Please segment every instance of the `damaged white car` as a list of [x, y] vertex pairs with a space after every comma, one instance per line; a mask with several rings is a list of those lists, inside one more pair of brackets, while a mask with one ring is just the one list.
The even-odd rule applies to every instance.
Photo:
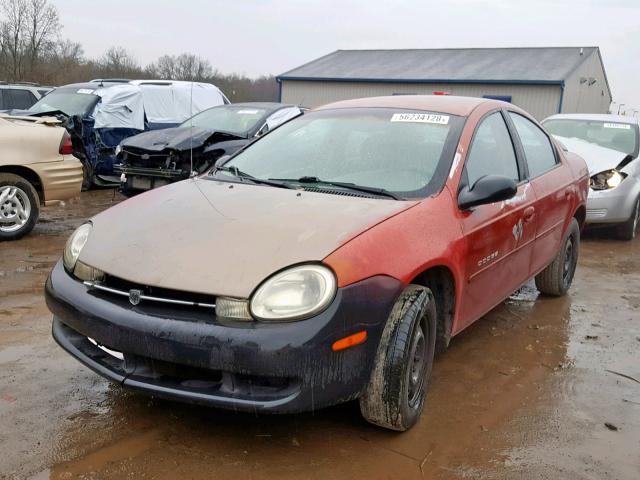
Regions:
[[638, 120], [632, 117], [600, 114], [557, 114], [549, 117], [542, 122], [546, 129], [551, 133], [569, 150], [583, 157], [587, 164], [591, 179], [587, 207], [587, 223], [592, 225], [614, 227], [618, 237], [628, 241], [635, 237], [640, 217], [640, 167], [639, 152], [640, 138]]

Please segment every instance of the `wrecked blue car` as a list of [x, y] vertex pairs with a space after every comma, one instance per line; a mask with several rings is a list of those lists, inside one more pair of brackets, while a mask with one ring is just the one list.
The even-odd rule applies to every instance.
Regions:
[[225, 95], [214, 85], [207, 83], [177, 81], [108, 79], [67, 85], [58, 88], [35, 103], [29, 110], [18, 113], [29, 115], [51, 115], [59, 117], [71, 135], [75, 156], [80, 159], [84, 167], [83, 189], [94, 185], [105, 185], [118, 184], [120, 180], [113, 167], [116, 162], [115, 148], [123, 140], [144, 131], [174, 127], [200, 111], [229, 102]]

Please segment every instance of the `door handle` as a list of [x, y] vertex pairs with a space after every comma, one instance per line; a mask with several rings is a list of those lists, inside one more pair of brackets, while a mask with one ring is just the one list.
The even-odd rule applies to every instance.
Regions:
[[534, 218], [535, 212], [535, 208], [533, 207], [527, 207], [524, 211], [523, 215], [523, 219], [525, 222], [529, 222]]

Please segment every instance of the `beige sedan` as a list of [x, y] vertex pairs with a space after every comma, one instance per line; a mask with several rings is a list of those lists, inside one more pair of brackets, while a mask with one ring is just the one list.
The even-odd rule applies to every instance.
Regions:
[[59, 122], [56, 118], [6, 116], [0, 115], [0, 204], [0, 241], [17, 239], [29, 233], [37, 222], [41, 205], [48, 205], [67, 200], [79, 195], [83, 176], [82, 164], [72, 154], [71, 140], [65, 129], [59, 126]]

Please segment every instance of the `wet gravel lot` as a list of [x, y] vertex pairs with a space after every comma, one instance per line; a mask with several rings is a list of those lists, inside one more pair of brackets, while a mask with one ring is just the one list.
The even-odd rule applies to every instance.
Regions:
[[44, 209], [40, 223], [29, 237], [0, 245], [0, 479], [244, 478], [313, 479], [345, 478], [458, 479], [640, 479], [640, 238], [632, 242], [609, 241], [604, 234], [585, 236], [578, 269], [570, 294], [564, 298], [539, 298], [535, 287], [527, 286], [453, 340], [449, 351], [437, 358], [425, 411], [417, 427], [403, 434], [384, 431], [363, 422], [356, 402], [304, 415], [258, 417], [159, 400], [122, 390], [88, 370], [60, 349], [50, 337], [51, 318], [41, 294], [47, 274], [61, 254], [66, 238], [83, 220], [123, 199], [109, 189], [85, 193], [66, 205]]

